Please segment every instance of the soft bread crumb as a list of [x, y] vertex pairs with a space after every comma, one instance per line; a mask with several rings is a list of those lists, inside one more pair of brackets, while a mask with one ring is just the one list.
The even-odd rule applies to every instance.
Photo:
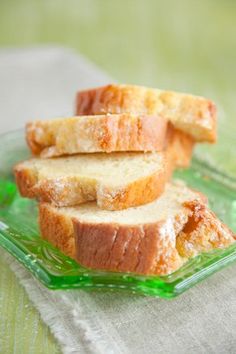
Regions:
[[115, 153], [107, 154], [103, 153], [95, 154], [82, 154], [73, 156], [47, 159], [35, 158], [18, 164], [15, 168], [16, 181], [22, 196], [39, 199], [40, 201], [49, 202], [59, 206], [72, 206], [92, 200], [97, 200], [98, 205], [102, 208], [109, 210], [118, 210], [150, 202], [156, 198], [163, 192], [167, 177], [166, 160], [165, 153]]

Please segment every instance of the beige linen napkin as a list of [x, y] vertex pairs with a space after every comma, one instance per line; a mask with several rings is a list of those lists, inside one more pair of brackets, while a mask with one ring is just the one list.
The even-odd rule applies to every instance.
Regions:
[[[174, 300], [167, 300], [131, 295], [120, 292], [101, 292], [77, 290], [65, 291], [52, 291], [47, 289], [31, 276], [32, 275], [10, 256], [5, 254], [5, 258], [27, 292], [30, 299], [41, 314], [42, 319], [49, 327], [61, 346], [63, 353], [68, 354], [86, 353], [103, 354], [133, 353], [137, 354], [156, 353], [209, 353], [235, 353], [236, 343], [235, 331], [236, 327], [236, 303], [235, 299], [236, 281], [235, 265], [215, 275]], [[0, 257], [4, 253], [0, 251]]]

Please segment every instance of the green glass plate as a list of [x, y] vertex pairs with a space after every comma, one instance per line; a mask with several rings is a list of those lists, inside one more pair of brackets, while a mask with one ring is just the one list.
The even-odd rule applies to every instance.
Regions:
[[[118, 273], [90, 270], [84, 268], [45, 241], [40, 238], [37, 223], [37, 204], [33, 201], [21, 198], [17, 191], [12, 174], [12, 166], [17, 162], [28, 157], [29, 153], [24, 141], [24, 134], [21, 130], [1, 136], [0, 142], [0, 245], [16, 258], [20, 262], [42, 283], [50, 289], [69, 289], [73, 288], [94, 289], [123, 289], [138, 293], [166, 298], [175, 297], [216, 271], [236, 260], [236, 244], [224, 250], [218, 250], [200, 255], [190, 260], [179, 270], [167, 276], [141, 276], [129, 273]], [[208, 196], [211, 207], [217, 214], [231, 229], [236, 230], [236, 180], [220, 173], [212, 169], [195, 159], [190, 169], [176, 172], [176, 177], [185, 180], [189, 186], [200, 190]]]

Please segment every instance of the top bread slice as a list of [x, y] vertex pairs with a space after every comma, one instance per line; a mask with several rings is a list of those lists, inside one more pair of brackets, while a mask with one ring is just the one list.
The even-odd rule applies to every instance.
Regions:
[[234, 242], [233, 233], [207, 208], [207, 199], [201, 194], [188, 188], [183, 182], [174, 182], [167, 185], [165, 191], [160, 198], [151, 203], [130, 209], [113, 212], [99, 209], [95, 203], [88, 203], [72, 208], [58, 208], [48, 203], [41, 203], [39, 210], [39, 222], [42, 236], [68, 255], [74, 258], [83, 266], [96, 269], [113, 271], [130, 272], [141, 274], [154, 274], [163, 275], [171, 273], [183, 265], [188, 258], [195, 256], [201, 252], [207, 252], [215, 248], [225, 248]]
[[76, 99], [76, 115], [99, 114], [109, 113], [113, 114], [120, 113], [125, 113], [151, 115], [160, 115], [172, 123], [174, 127], [192, 136], [196, 142], [215, 142], [216, 138], [216, 108], [213, 102], [204, 98], [187, 94], [148, 88], [139, 86], [111, 84], [106, 86], [96, 88], [78, 92]]
[[165, 144], [167, 127], [167, 121], [161, 117], [156, 115], [154, 116], [136, 115], [124, 113], [122, 114], [110, 114], [94, 116], [84, 116], [65, 118], [59, 118], [50, 120], [42, 121], [41, 120], [28, 123], [26, 127], [26, 139], [33, 155], [43, 157], [41, 158], [82, 153], [132, 151], [159, 151], [163, 150]]
[[22, 196], [30, 198], [36, 198], [41, 201], [52, 203], [59, 206], [66, 206], [75, 205], [89, 201], [96, 200], [100, 208], [111, 210], [117, 210], [147, 203], [158, 197], [163, 191], [165, 186], [166, 180], [170, 175], [173, 167], [168, 165], [164, 153], [114, 153], [80, 154], [71, 156], [46, 159], [34, 158], [17, 164], [14, 169], [17, 184]]

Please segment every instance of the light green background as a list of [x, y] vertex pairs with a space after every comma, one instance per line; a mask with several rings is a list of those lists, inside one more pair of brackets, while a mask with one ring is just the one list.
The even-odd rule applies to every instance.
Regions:
[[[232, 0], [118, 0], [0, 0], [0, 47], [25, 46], [43, 43], [61, 45], [74, 48], [85, 55], [119, 81], [190, 92], [210, 97], [216, 101], [220, 112], [219, 117], [220, 133], [219, 144], [215, 147], [202, 148], [207, 159], [213, 159], [221, 169], [226, 169], [232, 173], [236, 173], [236, 166], [234, 156], [236, 116], [236, 1]], [[55, 353], [60, 352], [47, 327], [42, 324], [38, 314], [29, 302], [24, 291], [17, 282], [14, 275], [0, 259], [0, 340], [0, 353], [31, 353]]]

